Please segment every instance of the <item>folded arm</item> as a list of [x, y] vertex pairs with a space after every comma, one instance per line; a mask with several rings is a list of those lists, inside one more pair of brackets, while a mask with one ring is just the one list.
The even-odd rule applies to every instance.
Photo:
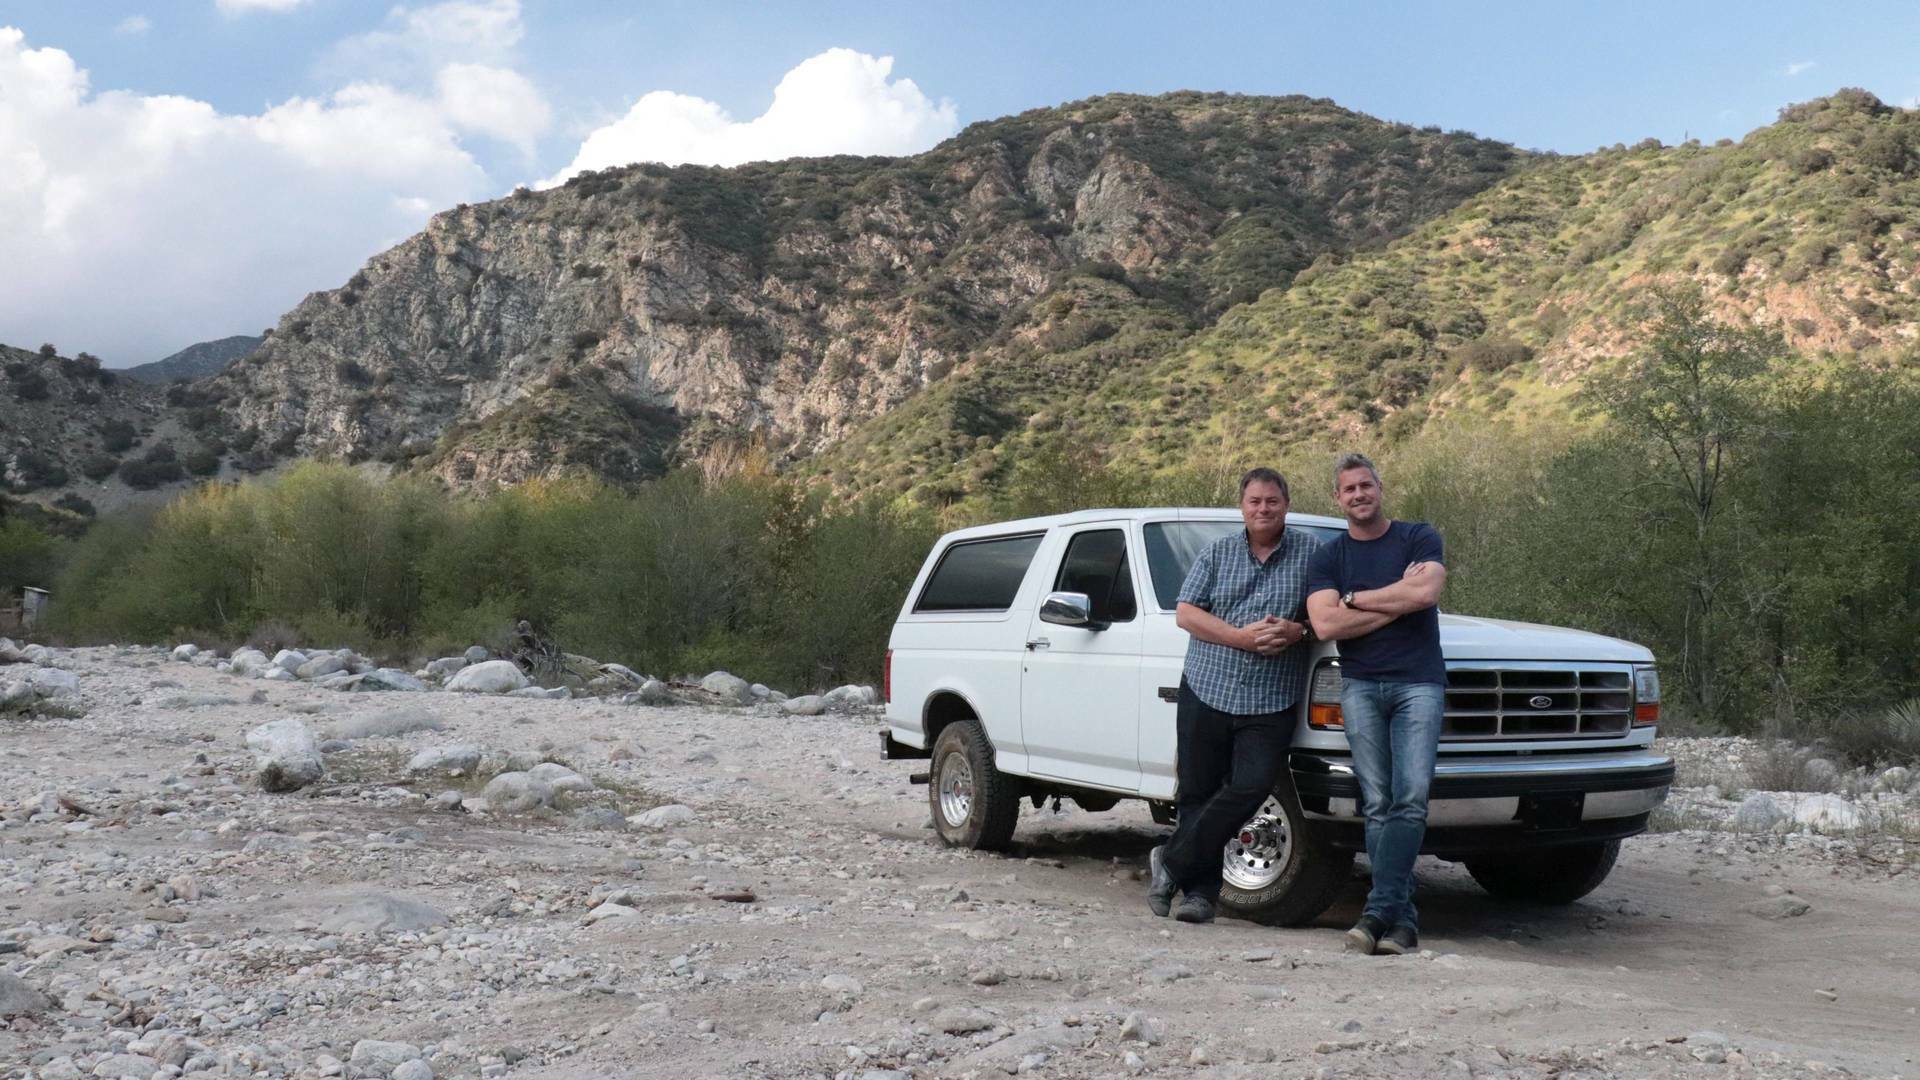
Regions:
[[1381, 612], [1356, 610], [1344, 607], [1339, 603], [1339, 593], [1333, 589], [1323, 589], [1309, 595], [1307, 599], [1308, 614], [1318, 639], [1332, 641], [1346, 640], [1368, 634], [1393, 621], [1397, 616]]
[[1380, 613], [1395, 617], [1436, 606], [1444, 589], [1448, 571], [1442, 563], [1428, 561], [1410, 564], [1401, 580], [1382, 588], [1354, 592], [1351, 607], [1368, 613]]

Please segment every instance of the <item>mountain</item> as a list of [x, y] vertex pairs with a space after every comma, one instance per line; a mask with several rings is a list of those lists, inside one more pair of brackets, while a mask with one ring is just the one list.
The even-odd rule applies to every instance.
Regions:
[[264, 336], [236, 335], [191, 345], [160, 360], [124, 369], [123, 375], [151, 384], [164, 385], [180, 380], [195, 380], [216, 374], [253, 350], [264, 340]]
[[168, 445], [251, 472], [299, 455], [374, 460], [471, 488], [582, 468], [624, 484], [750, 444], [845, 491], [893, 493], [941, 504], [993, 486], [1029, 450], [1066, 441], [1151, 470], [1310, 439], [1393, 438], [1436, 420], [1560, 418], [1589, 367], [1635, 347], [1634, 303], [1652, 284], [1692, 281], [1725, 313], [1777, 325], [1802, 352], [1870, 364], [1909, 363], [1920, 304], [1920, 114], [1847, 90], [1797, 106], [1736, 143], [1619, 146], [1576, 157], [1530, 153], [1487, 139], [1378, 121], [1319, 99], [1212, 94], [1110, 95], [979, 124], [914, 158], [813, 158], [730, 168], [634, 166], [581, 175], [561, 187], [448, 210], [335, 289], [308, 296], [250, 353], [210, 379], [167, 389]]
[[[187, 476], [173, 439], [181, 433], [182, 414], [159, 389], [123, 377], [88, 355], [69, 359], [55, 354], [50, 346], [35, 352], [0, 345], [0, 491], [49, 497], [69, 489], [91, 502], [119, 503], [134, 486], [149, 488]], [[135, 486], [116, 478], [123, 465]], [[212, 428], [212, 416], [202, 414], [202, 427]]]
[[[1510, 175], [1529, 158], [1498, 142], [1381, 122], [1319, 100], [1177, 93], [1155, 98], [1118, 94], [981, 124], [916, 158], [817, 158], [731, 168], [634, 166], [577, 177], [559, 189], [458, 208], [436, 216], [424, 232], [374, 259], [341, 289], [312, 295], [283, 319], [261, 347], [205, 387], [233, 423], [298, 452], [406, 463], [462, 485], [515, 480], [576, 465], [625, 481], [656, 474], [669, 464], [753, 439], [789, 462], [812, 454], [957, 375], [1040, 353], [1065, 355], [1097, 338], [1144, 361], [1327, 254], [1375, 247]], [[1025, 419], [960, 403], [948, 411], [951, 438], [994, 438]], [[1060, 387], [1089, 390], [1110, 365], [1058, 373]]]

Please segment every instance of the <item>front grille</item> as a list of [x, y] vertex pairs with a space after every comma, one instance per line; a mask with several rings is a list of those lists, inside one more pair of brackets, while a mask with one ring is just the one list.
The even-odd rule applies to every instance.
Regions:
[[1633, 690], [1628, 670], [1589, 669], [1496, 669], [1454, 668], [1449, 670], [1442, 738], [1446, 740], [1508, 740], [1618, 737], [1630, 731], [1633, 715]]

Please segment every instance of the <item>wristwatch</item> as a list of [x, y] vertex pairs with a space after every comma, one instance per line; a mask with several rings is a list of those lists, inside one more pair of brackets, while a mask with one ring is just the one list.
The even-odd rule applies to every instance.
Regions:
[[1343, 608], [1352, 608], [1355, 595], [1355, 590], [1350, 590], [1340, 595], [1339, 602]]

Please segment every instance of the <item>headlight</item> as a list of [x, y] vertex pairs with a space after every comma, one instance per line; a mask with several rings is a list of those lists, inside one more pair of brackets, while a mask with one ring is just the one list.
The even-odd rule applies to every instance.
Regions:
[[1635, 700], [1633, 724], [1637, 727], [1658, 724], [1660, 709], [1660, 688], [1657, 670], [1652, 667], [1640, 667], [1635, 669]]

